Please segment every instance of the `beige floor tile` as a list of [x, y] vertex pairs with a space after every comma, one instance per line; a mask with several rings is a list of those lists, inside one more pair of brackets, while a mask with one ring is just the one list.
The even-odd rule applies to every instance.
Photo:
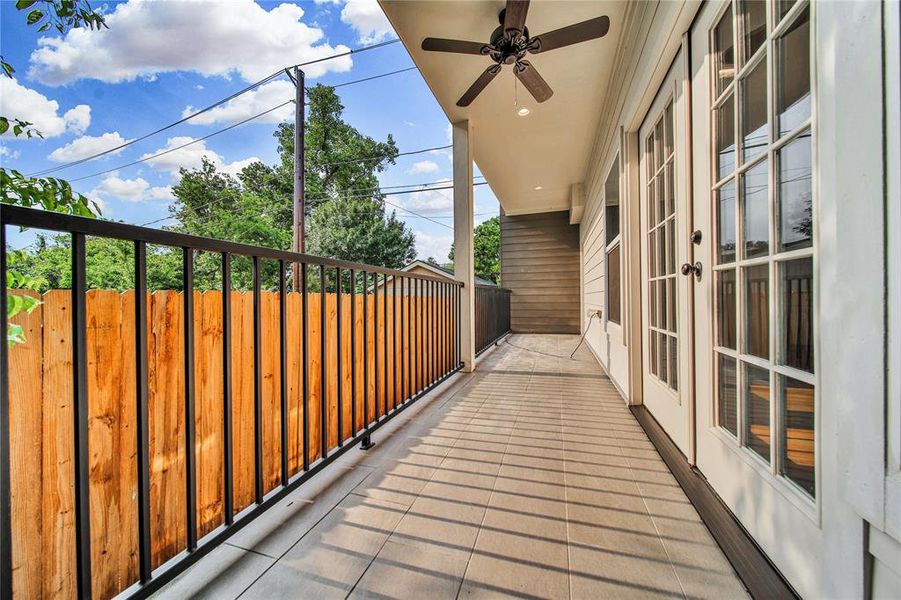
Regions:
[[401, 598], [438, 600], [456, 598], [469, 558], [469, 553], [451, 550], [432, 544], [416, 542], [399, 541], [393, 536], [386, 543], [372, 564], [351, 593], [350, 598]]

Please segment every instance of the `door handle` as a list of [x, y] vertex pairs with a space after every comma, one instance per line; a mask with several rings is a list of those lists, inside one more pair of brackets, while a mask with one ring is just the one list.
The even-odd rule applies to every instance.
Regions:
[[697, 262], [693, 265], [689, 263], [684, 263], [681, 267], [681, 273], [685, 276], [689, 276], [694, 274], [696, 280], [700, 281], [702, 273], [702, 266], [701, 262]]

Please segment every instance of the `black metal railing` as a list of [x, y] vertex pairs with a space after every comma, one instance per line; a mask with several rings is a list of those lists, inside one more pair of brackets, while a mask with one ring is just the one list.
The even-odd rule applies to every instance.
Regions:
[[503, 336], [511, 331], [511, 293], [509, 289], [493, 286], [477, 284], [475, 288], [475, 345], [477, 355], [481, 353]]
[[[128, 240], [134, 246], [134, 338], [136, 363], [134, 408], [137, 457], [136, 490], [138, 557], [137, 577], [123, 592], [130, 597], [145, 597], [175, 577], [357, 443], [368, 449], [374, 430], [461, 368], [459, 336], [460, 284], [440, 278], [372, 266], [122, 224], [4, 205], [0, 211], [0, 326], [7, 331], [7, 227], [37, 228], [71, 235], [71, 373], [74, 438], [73, 456], [76, 593], [83, 598], [92, 597], [91, 515], [89, 469], [89, 417], [86, 237]], [[154, 568], [151, 528], [151, 440], [149, 411], [152, 379], [148, 375], [148, 317], [147, 248], [149, 244], [181, 249], [182, 265], [184, 385], [183, 430], [184, 465], [185, 536], [179, 553]], [[211, 360], [221, 360], [224, 505], [222, 522], [204, 535], [198, 535], [197, 510], [196, 403], [194, 307], [195, 257], [212, 253], [221, 275], [222, 354]], [[250, 357], [232, 355], [232, 257], [244, 257], [252, 271], [253, 333], [253, 503], [236, 512], [233, 436], [238, 423], [233, 423], [233, 404], [237, 391], [232, 379], [233, 368]], [[268, 490], [263, 477], [261, 298], [261, 262], [278, 263], [279, 274], [272, 293], [278, 293], [278, 401], [281, 453], [279, 484]], [[4, 343], [0, 352], [0, 565], [0, 598], [12, 597], [14, 532], [11, 513], [10, 406], [10, 349]], [[290, 287], [301, 291], [302, 397], [302, 424], [296, 425], [302, 438], [302, 461], [292, 475], [288, 462], [288, 409], [286, 296]], [[311, 448], [310, 398], [312, 381], [308, 359], [310, 340], [309, 304], [317, 284], [321, 299], [318, 347], [322, 350], [318, 378], [321, 449]], [[480, 339], [490, 339], [509, 327], [509, 292], [478, 289], [483, 315]], [[337, 297], [337, 341], [326, 339], [326, 290]], [[328, 387], [336, 386], [338, 446], [329, 445]], [[343, 387], [348, 368], [351, 373], [351, 436], [345, 436]], [[337, 346], [337, 378], [326, 368], [325, 348]], [[349, 327], [351, 358], [349, 366], [342, 358], [343, 329]], [[357, 298], [363, 295], [362, 331], [357, 327]], [[350, 323], [343, 322], [343, 298], [350, 297]], [[357, 393], [358, 370], [362, 369], [363, 392]], [[363, 363], [356, 360], [358, 339], [362, 347]], [[357, 420], [358, 402], [362, 402], [362, 423]], [[407, 341], [399, 356], [398, 339]], [[375, 380], [374, 394], [370, 394], [370, 376]], [[394, 343], [389, 357], [389, 335]], [[370, 311], [375, 325], [369, 328]], [[370, 362], [370, 346], [376, 360]]]

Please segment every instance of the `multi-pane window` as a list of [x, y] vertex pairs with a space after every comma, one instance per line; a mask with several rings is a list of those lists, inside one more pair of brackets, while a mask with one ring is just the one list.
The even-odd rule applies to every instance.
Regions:
[[774, 475], [788, 479], [812, 497], [815, 493], [814, 411], [815, 401], [814, 350], [815, 346], [814, 283], [815, 266], [811, 142], [812, 132], [810, 74], [810, 10], [807, 2], [735, 0], [728, 5], [711, 32], [712, 120], [714, 140], [712, 206], [715, 229], [714, 254], [716, 405], [717, 424], [732, 435], [739, 444], [768, 465]]
[[605, 213], [606, 288], [607, 320], [621, 325], [621, 266], [620, 207], [620, 178], [619, 157], [616, 157], [604, 183]]
[[678, 358], [676, 272], [676, 219], [674, 185], [673, 103], [671, 99], [645, 141], [647, 233], [648, 277], [648, 344], [650, 373], [673, 390], [678, 390]]

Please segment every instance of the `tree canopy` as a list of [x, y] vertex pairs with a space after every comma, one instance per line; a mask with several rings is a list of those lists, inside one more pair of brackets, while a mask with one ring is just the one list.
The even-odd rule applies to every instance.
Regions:
[[[474, 267], [475, 275], [499, 284], [500, 280], [500, 222], [498, 216], [488, 219], [474, 228]], [[448, 257], [452, 267], [454, 259], [454, 248], [452, 244]]]

